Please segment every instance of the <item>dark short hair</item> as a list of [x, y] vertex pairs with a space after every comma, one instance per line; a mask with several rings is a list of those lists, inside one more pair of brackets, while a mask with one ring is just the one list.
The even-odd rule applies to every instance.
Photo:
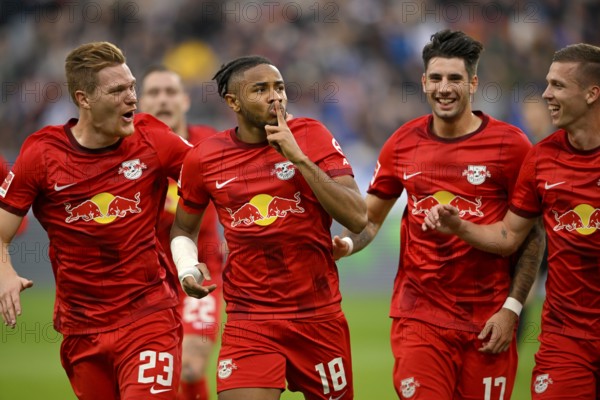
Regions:
[[423, 49], [422, 56], [425, 69], [426, 70], [431, 59], [435, 57], [452, 58], [460, 58], [464, 60], [466, 70], [470, 77], [476, 75], [480, 54], [484, 49], [482, 43], [472, 38], [461, 31], [443, 30], [437, 32], [431, 36], [430, 41]]
[[252, 55], [250, 56], [246, 56], [240, 57], [222, 65], [220, 69], [216, 73], [213, 78], [217, 82], [218, 88], [218, 92], [221, 97], [224, 97], [229, 92], [231, 80], [240, 74], [253, 67], [264, 64], [273, 65], [273, 63], [268, 59], [264, 57], [256, 55]]

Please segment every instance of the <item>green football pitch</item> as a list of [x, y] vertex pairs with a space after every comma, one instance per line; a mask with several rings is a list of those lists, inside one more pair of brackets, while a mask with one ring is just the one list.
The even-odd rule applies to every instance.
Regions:
[[[22, 293], [23, 313], [15, 329], [9, 329], [2, 324], [0, 331], [0, 400], [28, 400], [32, 399], [61, 400], [75, 399], [59, 360], [59, 349], [61, 337], [53, 330], [51, 320], [53, 301], [53, 294], [51, 290], [37, 287]], [[390, 321], [387, 316], [389, 299], [385, 294], [353, 294], [343, 290], [344, 294], [343, 306], [351, 328], [355, 390], [356, 400], [384, 400], [397, 398], [391, 382], [392, 359], [389, 343], [389, 333]], [[539, 323], [540, 304], [536, 303], [529, 314], [533, 318], [526, 322], [524, 340], [519, 344], [520, 354], [520, 362], [516, 386], [512, 398], [519, 400], [530, 398], [528, 388], [533, 360], [533, 355], [537, 348], [537, 338]], [[283, 400], [303, 399], [302, 394], [286, 392], [282, 396]], [[214, 359], [208, 376], [214, 381]]]

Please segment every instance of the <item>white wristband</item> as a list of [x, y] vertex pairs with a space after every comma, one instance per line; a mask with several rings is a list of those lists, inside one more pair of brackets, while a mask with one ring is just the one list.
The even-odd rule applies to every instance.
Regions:
[[507, 298], [503, 306], [503, 307], [512, 311], [519, 317], [523, 307], [523, 306], [519, 301], [514, 298], [510, 297], [507, 297]]
[[340, 239], [348, 244], [348, 249], [345, 255], [344, 256], [346, 257], [352, 254], [354, 245], [353, 240], [349, 237], [344, 237]]
[[195, 265], [199, 264], [198, 257], [198, 252], [197, 245], [189, 237], [183, 236], [177, 236], [171, 240], [171, 250], [174, 262], [178, 272], [178, 278], [182, 284], [184, 278], [188, 276], [193, 276], [197, 282], [200, 282], [203, 278], [201, 273]]

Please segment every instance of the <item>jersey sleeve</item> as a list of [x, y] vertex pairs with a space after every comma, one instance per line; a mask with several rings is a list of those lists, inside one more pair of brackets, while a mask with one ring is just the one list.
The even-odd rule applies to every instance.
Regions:
[[541, 215], [542, 209], [541, 200], [537, 194], [535, 173], [536, 171], [536, 159], [537, 147], [533, 147], [528, 153], [524, 160], [514, 187], [513, 195], [511, 199], [510, 210], [514, 213], [524, 218], [533, 218]]
[[505, 186], [508, 192], [508, 199], [510, 200], [513, 194], [515, 185], [517, 181], [524, 160], [532, 146], [529, 140], [524, 133], [519, 130], [512, 136], [512, 143], [508, 146], [508, 150], [505, 155], [506, 158], [504, 164], [504, 168], [506, 168], [503, 174], [505, 180]]
[[391, 199], [398, 198], [402, 193], [404, 189], [395, 167], [395, 147], [397, 142], [396, 137], [396, 133], [392, 137], [387, 140], [382, 149], [378, 158], [373, 175], [367, 193], [374, 195], [382, 199]]
[[39, 192], [45, 177], [43, 155], [43, 147], [38, 140], [29, 137], [23, 145], [20, 153], [12, 169], [6, 175], [0, 189], [0, 207], [11, 213], [20, 216], [25, 216]]
[[179, 203], [187, 213], [197, 214], [203, 212], [210, 200], [209, 193], [206, 191], [203, 178], [204, 174], [202, 169], [201, 154], [201, 147], [195, 147], [193, 150], [189, 151], [183, 162], [178, 182]]
[[167, 176], [174, 180], [178, 179], [180, 172], [182, 163], [187, 153], [193, 146], [193, 145], [173, 132], [167, 125], [150, 115], [144, 115], [141, 121], [147, 127], [148, 131], [151, 136], [161, 164], [165, 169]]
[[307, 136], [307, 145], [309, 149], [309, 156], [313, 162], [321, 168], [326, 174], [332, 178], [339, 176], [348, 175], [354, 176], [352, 168], [341, 147], [329, 130], [322, 124], [316, 120], [306, 119], [302, 119], [303, 124], [298, 127], [300, 129], [305, 129]]

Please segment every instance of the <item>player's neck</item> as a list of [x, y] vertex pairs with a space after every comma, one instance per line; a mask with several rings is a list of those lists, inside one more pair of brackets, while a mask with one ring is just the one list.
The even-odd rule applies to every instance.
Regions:
[[438, 136], [444, 138], [456, 138], [470, 134], [476, 131], [481, 125], [482, 119], [469, 111], [464, 113], [456, 119], [446, 119], [438, 117], [434, 115], [433, 119], [432, 128], [433, 133]]
[[240, 123], [236, 129], [236, 135], [239, 140], [243, 142], [252, 144], [257, 143], [262, 143], [266, 141], [266, 132], [264, 128], [261, 128], [247, 124]]
[[183, 121], [176, 127], [172, 128], [173, 131], [178, 135], [183, 138], [187, 140], [189, 137], [188, 127], [187, 122]]
[[90, 149], [97, 149], [110, 146], [116, 143], [120, 138], [116, 136], [107, 135], [102, 129], [102, 127], [94, 124], [92, 120], [84, 115], [80, 115], [78, 122], [71, 129], [74, 138], [81, 146]]
[[586, 151], [595, 149], [600, 147], [600, 116], [598, 111], [585, 113], [587, 114], [564, 129], [568, 132], [568, 139], [572, 146], [579, 150]]

